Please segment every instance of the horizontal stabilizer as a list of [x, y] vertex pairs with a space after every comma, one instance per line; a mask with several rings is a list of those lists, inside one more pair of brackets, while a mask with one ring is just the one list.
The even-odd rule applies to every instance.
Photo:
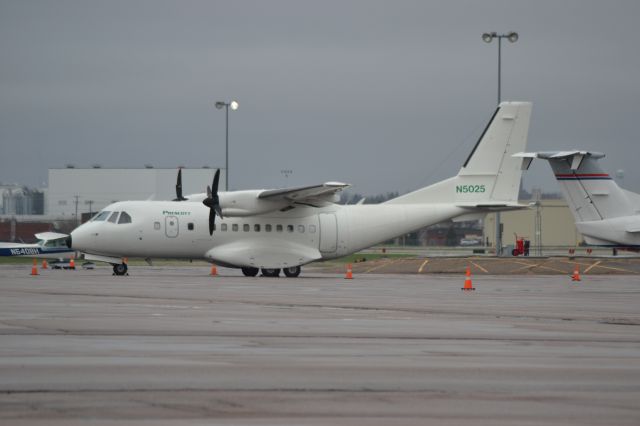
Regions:
[[526, 204], [512, 203], [457, 203], [456, 206], [467, 209], [478, 209], [489, 212], [496, 211], [503, 211], [516, 210], [527, 209], [532, 206]]
[[636, 233], [640, 232], [640, 217], [639, 219], [634, 222], [636, 223], [632, 223], [627, 226], [625, 230], [627, 231], [625, 232]]

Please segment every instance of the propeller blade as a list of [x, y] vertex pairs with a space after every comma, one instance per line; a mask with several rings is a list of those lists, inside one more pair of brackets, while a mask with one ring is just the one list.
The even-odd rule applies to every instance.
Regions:
[[187, 200], [187, 199], [183, 197], [182, 189], [182, 185], [181, 168], [178, 171], [176, 187], [176, 199], [172, 200], [174, 201], [183, 201]]
[[210, 209], [209, 214], [209, 232], [212, 236], [215, 226], [215, 219], [216, 213], [222, 220], [222, 211], [219, 200], [218, 191], [219, 178], [220, 174], [220, 168], [216, 172], [212, 183], [212, 187], [207, 186], [207, 198], [202, 201], [204, 205]]
[[216, 194], [218, 193], [218, 188], [220, 173], [220, 169], [217, 169], [216, 174], [215, 172], [212, 188], [213, 193]]
[[209, 216], [209, 231], [210, 235], [212, 235], [215, 227], [215, 213], [214, 209], [210, 209]]

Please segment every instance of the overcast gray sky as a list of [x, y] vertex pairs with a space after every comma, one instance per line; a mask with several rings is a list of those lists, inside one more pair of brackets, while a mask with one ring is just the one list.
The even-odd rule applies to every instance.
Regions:
[[[230, 113], [230, 181], [232, 189], [282, 187], [285, 182], [280, 170], [292, 169], [289, 186], [336, 180], [353, 183], [353, 191], [366, 194], [412, 190], [456, 173], [494, 110], [497, 93], [497, 43], [485, 44], [480, 37], [484, 31], [519, 31], [519, 42], [503, 44], [503, 100], [531, 100], [534, 104], [528, 150], [583, 148], [606, 152], [605, 166], [611, 173], [624, 168], [624, 187], [640, 191], [638, 120], [640, 109], [640, 1], [344, 1], [38, 1], [0, 0], [0, 182], [38, 185], [47, 180], [47, 169], [71, 163], [83, 168], [98, 163], [106, 167], [177, 167], [224, 166], [224, 112], [214, 109], [213, 101], [238, 99], [241, 109]], [[536, 163], [525, 177], [525, 187], [539, 186], [556, 191], [548, 164]]]

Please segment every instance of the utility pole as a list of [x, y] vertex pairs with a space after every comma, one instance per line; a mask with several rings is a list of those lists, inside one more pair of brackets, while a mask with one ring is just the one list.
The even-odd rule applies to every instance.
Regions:
[[89, 205], [89, 218], [93, 217], [92, 216], [92, 204], [95, 202], [92, 200], [87, 200], [86, 199], [85, 204]]
[[74, 197], [75, 201], [75, 214], [76, 226], [80, 225], [79, 224], [78, 215], [78, 211], [79, 195], [75, 195]]

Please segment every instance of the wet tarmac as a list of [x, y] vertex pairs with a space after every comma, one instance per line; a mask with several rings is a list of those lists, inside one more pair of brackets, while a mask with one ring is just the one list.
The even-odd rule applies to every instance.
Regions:
[[114, 425], [175, 424], [317, 425], [322, 424], [422, 425], [427, 424], [466, 425], [640, 425], [640, 278], [635, 275], [583, 275], [581, 282], [572, 282], [567, 275], [493, 275], [473, 273], [475, 291], [463, 292], [464, 274], [356, 274], [352, 281], [342, 275], [305, 271], [299, 279], [245, 278], [236, 271], [219, 268], [220, 275], [211, 278], [207, 267], [131, 267], [131, 276], [113, 277], [109, 268], [76, 271], [46, 270], [32, 277], [28, 266], [0, 266], [0, 424]]

